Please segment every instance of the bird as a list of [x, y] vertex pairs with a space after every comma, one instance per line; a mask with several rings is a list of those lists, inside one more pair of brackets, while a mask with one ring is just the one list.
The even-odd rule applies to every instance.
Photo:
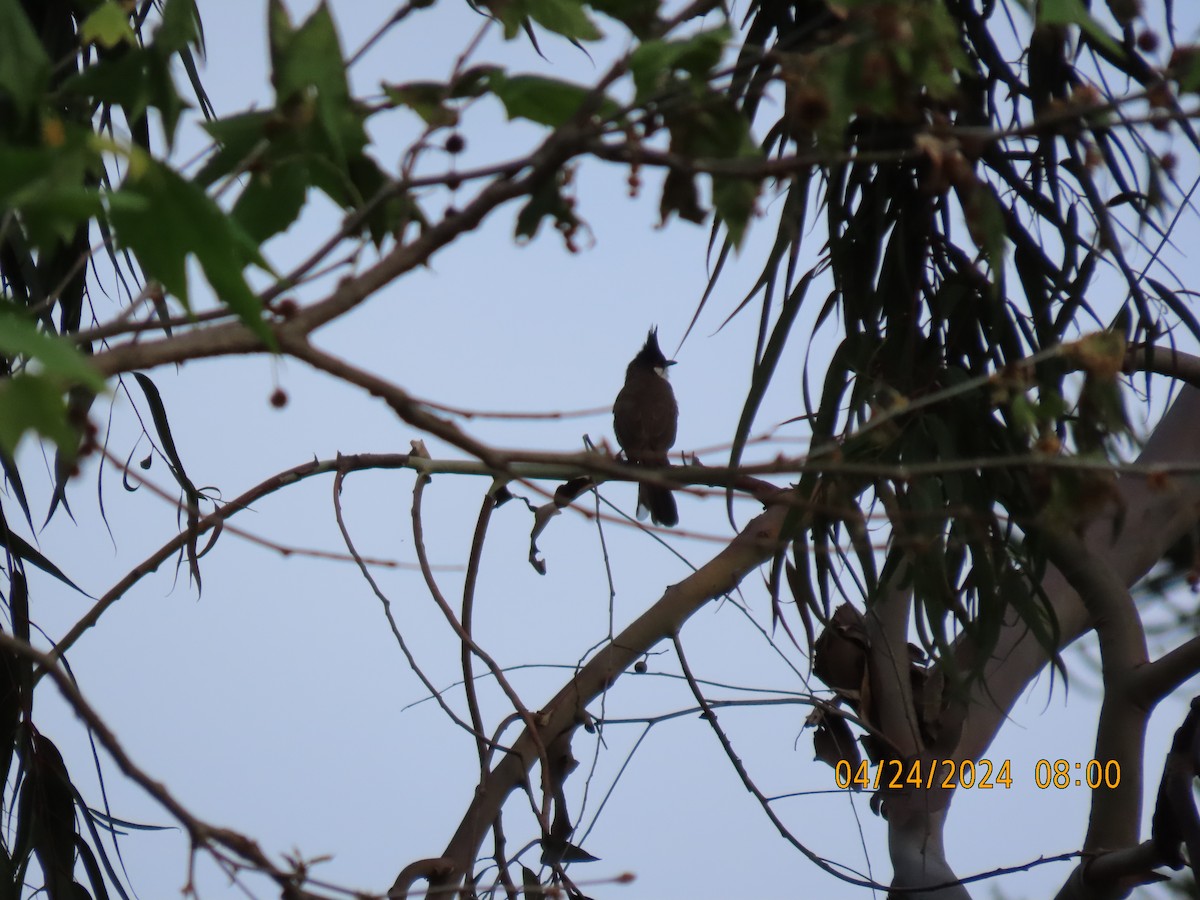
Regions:
[[[628, 365], [624, 384], [616, 398], [613, 409], [613, 422], [615, 435], [628, 460], [635, 465], [656, 466], [669, 466], [668, 453], [677, 438], [678, 407], [668, 376], [668, 368], [676, 362], [666, 359], [658, 344], [657, 329], [652, 327], [643, 346]], [[644, 519], [648, 513], [654, 524], [672, 527], [678, 523], [678, 513], [675, 500], [669, 488], [645, 483], [639, 484], [637, 518]]]

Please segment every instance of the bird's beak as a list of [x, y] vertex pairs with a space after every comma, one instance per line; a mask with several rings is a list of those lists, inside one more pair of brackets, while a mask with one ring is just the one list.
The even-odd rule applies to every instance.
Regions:
[[673, 360], [667, 360], [664, 364], [668, 367], [675, 365], [677, 361]]

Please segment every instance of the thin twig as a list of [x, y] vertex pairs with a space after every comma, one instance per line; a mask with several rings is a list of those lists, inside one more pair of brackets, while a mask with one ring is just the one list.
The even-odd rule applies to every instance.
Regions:
[[[313, 476], [338, 471], [344, 466], [347, 471], [375, 468], [389, 469], [409, 467], [410, 454], [361, 454], [305, 463], [280, 472], [261, 482], [199, 520], [194, 529], [185, 529], [136, 566], [103, 595], [94, 604], [58, 642], [49, 656], [55, 660], [60, 659], [103, 614], [145, 576], [155, 571], [191, 539], [222, 525], [230, 517], [248, 508], [255, 502], [281, 489]], [[41, 678], [42, 671], [37, 671], [34, 678]]]
[[346, 472], [339, 468], [335, 475], [333, 489], [333, 502], [336, 520], [349, 553], [358, 564], [362, 575], [380, 602], [394, 637], [410, 668], [426, 688], [431, 698], [435, 700], [452, 722], [473, 735], [480, 746], [490, 746], [491, 742], [482, 731], [482, 724], [476, 728], [461, 719], [446, 702], [441, 692], [432, 684], [410, 650], [394, 617], [389, 599], [381, 590], [355, 547], [344, 520], [341, 504], [342, 486]]
[[[466, 575], [464, 581], [461, 620], [462, 629], [468, 638], [461, 641], [461, 663], [463, 674], [463, 685], [472, 726], [477, 735], [482, 736], [483, 726], [472, 665], [472, 630], [474, 599], [483, 547], [492, 512], [496, 506], [495, 491], [498, 483], [483, 496], [471, 546]], [[481, 739], [477, 737], [477, 749], [481, 770], [481, 781], [486, 773], [485, 761], [487, 754], [487, 748]]]
[[543, 785], [543, 802], [538, 816], [544, 833], [549, 833], [551, 792], [548, 782], [549, 766], [546, 748], [540, 737], [537, 723], [494, 659], [464, 629], [442, 593], [427, 558], [421, 510], [424, 487], [430, 478], [422, 473], [417, 478], [413, 489], [412, 522], [414, 544], [426, 585], [434, 601], [457, 636], [488, 668], [526, 727], [527, 731], [532, 737], [541, 766]]
[[772, 808], [770, 802], [750, 776], [718, 721], [712, 706], [705, 697], [689, 667], [678, 633], [673, 633], [671, 637], [682, 670], [698, 704], [703, 711], [701, 717], [708, 721], [730, 761], [746, 789], [757, 799], [767, 817], [777, 829], [783, 838], [822, 870], [844, 882], [886, 891], [888, 887], [865, 877], [850, 877], [836, 865], [815, 853], [797, 839], [782, 821]]

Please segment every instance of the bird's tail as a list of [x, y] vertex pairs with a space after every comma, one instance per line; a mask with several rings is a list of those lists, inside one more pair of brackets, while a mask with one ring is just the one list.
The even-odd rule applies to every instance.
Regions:
[[678, 524], [678, 513], [676, 503], [671, 490], [667, 488], [645, 484], [639, 484], [637, 519], [644, 519], [648, 511], [653, 524], [672, 527]]

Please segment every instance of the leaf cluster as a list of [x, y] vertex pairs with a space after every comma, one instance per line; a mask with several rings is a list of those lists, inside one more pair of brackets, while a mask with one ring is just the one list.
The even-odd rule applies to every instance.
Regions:
[[[1144, 132], [1127, 122], [1124, 102], [1103, 85], [1126, 82], [1150, 88], [1156, 109], [1178, 109], [1165, 69], [1155, 67], [1138, 44], [1133, 16], [1113, 35], [1081, 4], [907, 0], [757, 0], [752, 7], [730, 94], [742, 115], [765, 133], [762, 151], [813, 161], [777, 183], [783, 196], [774, 246], [755, 285], [735, 313], [759, 298], [760, 335], [751, 385], [730, 462], [739, 461], [759, 404], [786, 349], [802, 339], [792, 328], [820, 285], [827, 286], [807, 342], [826, 329], [837, 332], [834, 349], [815, 391], [797, 390], [797, 414], [813, 424], [813, 457], [922, 474], [892, 478], [810, 471], [795, 489], [802, 510], [793, 516], [793, 595], [811, 636], [810, 615], [828, 623], [835, 592], [846, 592], [848, 570], [868, 607], [886, 582], [911, 590], [924, 649], [947, 668], [986, 659], [1004, 621], [1019, 615], [1051, 655], [1058, 651], [1056, 624], [1036, 586], [1045, 562], [1019, 525], [1038, 517], [1075, 530], [1112, 500], [1111, 477], [1038, 467], [1039, 457], [1064, 455], [1115, 460], [1127, 428], [1118, 376], [1127, 342], [1154, 342], [1178, 322], [1199, 337], [1200, 328], [1179, 293], [1143, 268], [1155, 264], [1165, 165]], [[1113, 269], [1129, 294], [1114, 318], [1093, 306], [1088, 293], [1101, 266]], [[878, 508], [891, 529], [882, 566], [878, 568], [865, 522]], [[1095, 326], [1109, 329], [1085, 343], [1109, 364], [1091, 366], [1063, 348]], [[827, 237], [814, 265], [802, 267], [804, 237], [818, 221]], [[717, 276], [741, 232], [735, 221], [717, 258]], [[784, 103], [773, 122], [760, 114], [781, 91]], [[1185, 118], [1175, 124], [1189, 144], [1198, 145]], [[938, 462], [975, 461], [941, 473]]]

